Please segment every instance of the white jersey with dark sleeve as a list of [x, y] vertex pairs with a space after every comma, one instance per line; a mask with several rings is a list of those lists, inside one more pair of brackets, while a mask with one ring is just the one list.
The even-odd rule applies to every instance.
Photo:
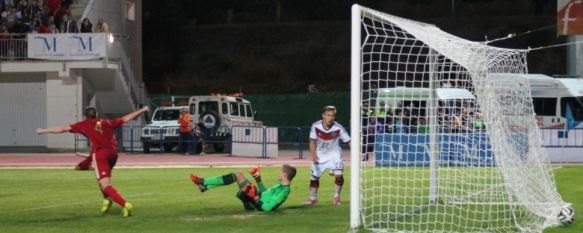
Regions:
[[340, 145], [340, 141], [347, 143], [351, 140], [349, 135], [343, 126], [338, 123], [334, 122], [330, 128], [326, 129], [323, 124], [323, 120], [319, 120], [312, 124], [309, 138], [316, 141], [316, 151], [318, 158], [321, 163], [330, 160], [335, 159], [340, 159], [342, 152]]

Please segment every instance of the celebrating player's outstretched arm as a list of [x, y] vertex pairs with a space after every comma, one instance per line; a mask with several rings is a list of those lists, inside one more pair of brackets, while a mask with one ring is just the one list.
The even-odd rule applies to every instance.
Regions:
[[42, 134], [49, 133], [58, 134], [68, 132], [72, 129], [71, 128], [70, 126], [60, 126], [60, 127], [42, 128], [38, 128], [36, 131], [37, 134]]
[[147, 106], [145, 106], [138, 110], [131, 113], [129, 113], [121, 118], [124, 122], [125, 123], [131, 121], [137, 117], [141, 114], [149, 111], [149, 107]]
[[[65, 133], [71, 131], [71, 127], [69, 126], [58, 126], [60, 127], [42, 128], [38, 128], [36, 131], [37, 134], [53, 133], [56, 134]], [[141, 114], [149, 111], [149, 108], [150, 107], [146, 106], [134, 112], [128, 114], [122, 117], [123, 122], [126, 123], [133, 120]]]

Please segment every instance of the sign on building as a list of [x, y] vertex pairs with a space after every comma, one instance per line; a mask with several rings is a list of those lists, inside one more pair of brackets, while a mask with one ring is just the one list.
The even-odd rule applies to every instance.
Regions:
[[557, 0], [557, 35], [572, 35], [583, 34], [583, 0]]
[[27, 34], [28, 54], [28, 58], [36, 59], [57, 60], [89, 60], [102, 58], [106, 56], [107, 34], [103, 33], [75, 33], [71, 34]]

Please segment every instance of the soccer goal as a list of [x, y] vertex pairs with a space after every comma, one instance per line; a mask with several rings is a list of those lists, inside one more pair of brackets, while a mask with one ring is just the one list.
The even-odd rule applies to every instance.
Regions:
[[559, 224], [556, 211], [564, 204], [556, 189], [553, 175], [536, 125], [528, 81], [523, 76], [527, 71], [526, 50], [497, 48], [459, 38], [444, 32], [435, 26], [397, 17], [355, 5], [352, 9], [351, 93], [351, 133], [354, 139], [351, 156], [351, 228], [361, 227], [380, 232], [541, 232], [543, 228]]

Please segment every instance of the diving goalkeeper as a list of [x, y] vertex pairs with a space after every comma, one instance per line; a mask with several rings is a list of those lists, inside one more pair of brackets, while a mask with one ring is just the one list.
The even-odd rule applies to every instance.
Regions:
[[289, 165], [283, 165], [278, 179], [279, 183], [267, 189], [266, 189], [261, 180], [260, 171], [259, 167], [254, 168], [249, 171], [255, 180], [257, 185], [252, 184], [249, 180], [245, 178], [244, 174], [241, 172], [230, 173], [222, 176], [203, 178], [199, 177], [194, 174], [191, 174], [190, 178], [199, 188], [201, 192], [203, 192], [216, 187], [227, 185], [237, 182], [239, 190], [236, 195], [242, 202], [245, 209], [251, 211], [256, 210], [268, 212], [277, 209], [288, 197], [291, 190], [290, 187], [291, 180], [296, 176], [296, 168]]

